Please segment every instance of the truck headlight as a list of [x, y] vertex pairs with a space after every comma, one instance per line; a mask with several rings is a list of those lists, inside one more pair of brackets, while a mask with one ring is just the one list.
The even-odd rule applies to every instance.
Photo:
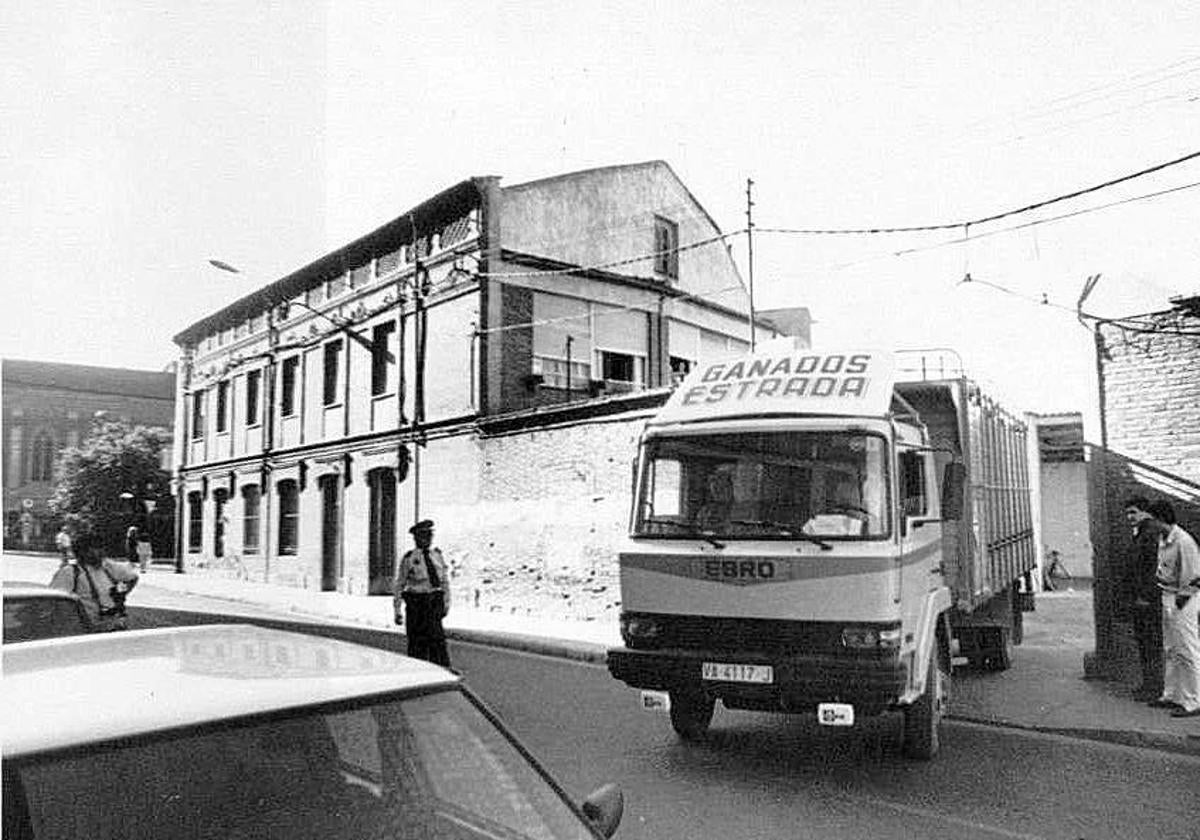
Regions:
[[844, 647], [858, 649], [896, 649], [900, 647], [901, 637], [901, 631], [899, 627], [858, 626], [851, 626], [843, 629], [841, 638]]
[[662, 624], [658, 619], [650, 616], [634, 613], [629, 614], [623, 613], [620, 618], [620, 630], [623, 641], [630, 646], [638, 642], [643, 643], [657, 639], [662, 633]]

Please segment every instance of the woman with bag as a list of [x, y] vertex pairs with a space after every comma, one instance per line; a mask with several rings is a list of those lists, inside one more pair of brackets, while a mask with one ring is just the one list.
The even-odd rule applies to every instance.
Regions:
[[81, 599], [91, 622], [93, 631], [104, 632], [128, 629], [125, 598], [136, 585], [139, 577], [135, 569], [104, 558], [88, 535], [78, 535], [74, 544], [76, 563], [61, 566], [51, 579], [50, 586], [73, 593]]

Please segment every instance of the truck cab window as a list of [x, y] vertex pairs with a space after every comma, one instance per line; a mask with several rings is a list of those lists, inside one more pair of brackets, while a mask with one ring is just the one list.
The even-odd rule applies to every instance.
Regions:
[[928, 498], [924, 456], [920, 453], [911, 451], [900, 453], [900, 491], [901, 511], [903, 516], [922, 516], [928, 514]]
[[634, 535], [685, 539], [700, 534], [735, 539], [793, 539], [799, 535], [856, 539], [881, 539], [889, 534], [887, 447], [882, 436], [857, 432], [812, 431], [785, 435], [762, 433], [671, 435], [648, 441], [642, 455], [646, 462], [634, 529]]

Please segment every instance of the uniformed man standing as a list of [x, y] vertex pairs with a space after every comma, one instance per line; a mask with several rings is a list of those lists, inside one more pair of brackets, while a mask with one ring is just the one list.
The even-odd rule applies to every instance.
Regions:
[[448, 611], [450, 600], [449, 578], [441, 552], [432, 546], [434, 523], [430, 520], [421, 520], [409, 529], [416, 546], [404, 554], [399, 565], [394, 590], [394, 614], [396, 624], [404, 623], [407, 640], [407, 652], [411, 656], [449, 667], [449, 660], [442, 621]]

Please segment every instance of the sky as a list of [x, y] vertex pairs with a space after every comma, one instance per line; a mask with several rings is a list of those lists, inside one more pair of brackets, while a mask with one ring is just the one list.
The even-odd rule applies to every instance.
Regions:
[[[7, 0], [0, 8], [0, 230], [0, 356], [160, 370], [176, 357], [172, 336], [210, 312], [368, 232], [450, 185], [475, 175], [498, 175], [506, 185], [597, 166], [665, 159], [726, 233], [747, 227], [747, 179], [752, 179], [755, 307], [809, 307], [816, 345], [954, 349], [970, 374], [1016, 412], [1080, 411], [1095, 440], [1096, 364], [1091, 335], [1074, 312], [1086, 278], [1101, 275], [1083, 309], [1096, 315], [1119, 316], [1163, 309], [1171, 296], [1200, 291], [1200, 158], [1102, 190], [989, 223], [926, 232], [816, 235], [772, 231], [961, 225], [1113, 180], [1200, 151], [1200, 7], [1195, 4], [1060, 0], [1054, 3], [812, 2], [419, 2], [217, 0], [205, 4]], [[748, 236], [731, 239], [738, 266], [749, 279]], [[242, 274], [218, 273], [209, 258], [237, 265]]]

